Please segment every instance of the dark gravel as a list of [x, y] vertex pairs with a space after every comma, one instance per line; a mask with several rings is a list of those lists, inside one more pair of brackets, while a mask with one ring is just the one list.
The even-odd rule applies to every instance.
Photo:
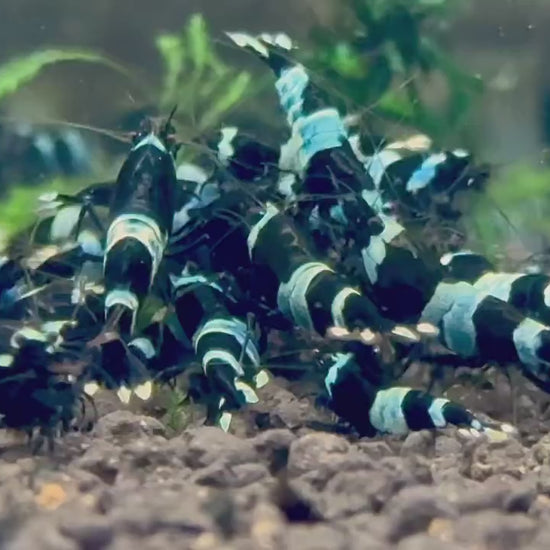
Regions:
[[200, 425], [198, 418], [176, 436], [158, 419], [128, 410], [113, 410], [112, 404], [102, 406], [105, 411], [92, 434], [72, 434], [59, 442], [53, 454], [30, 455], [25, 447], [14, 443], [12, 435], [3, 433], [0, 442], [0, 548], [10, 550], [43, 550], [230, 549], [249, 550], [271, 549], [328, 550], [397, 548], [401, 550], [548, 548], [550, 541], [550, 436], [545, 433], [547, 399], [522, 386], [512, 402], [508, 385], [501, 381], [494, 390], [461, 389], [464, 399], [478, 402], [477, 409], [495, 414], [500, 403], [499, 419], [510, 421], [515, 413], [520, 436], [497, 442], [468, 437], [454, 429], [410, 434], [404, 441], [393, 438], [365, 440], [311, 428], [310, 422], [329, 423], [332, 418], [313, 407], [311, 398], [290, 391], [287, 383], [275, 381], [263, 391], [263, 402], [235, 420], [236, 435]]

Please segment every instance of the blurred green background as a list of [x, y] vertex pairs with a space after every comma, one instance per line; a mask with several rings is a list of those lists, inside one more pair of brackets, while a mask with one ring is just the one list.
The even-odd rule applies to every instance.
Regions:
[[[178, 102], [178, 129], [189, 140], [226, 122], [245, 122], [252, 126], [272, 128], [274, 140], [283, 124], [267, 70], [253, 59], [232, 47], [223, 34], [223, 30], [286, 31], [301, 44], [299, 55], [342, 109], [360, 114], [368, 129], [398, 136], [416, 129], [427, 133], [440, 145], [471, 148], [480, 160], [494, 163], [497, 169], [485, 198], [468, 207], [472, 246], [493, 256], [504, 255], [518, 261], [547, 248], [550, 229], [547, 195], [550, 184], [547, 149], [550, 138], [550, 74], [546, 62], [550, 41], [546, 30], [550, 24], [550, 1], [544, 0], [281, 0], [272, 3], [258, 0], [161, 0], [155, 3], [142, 0], [78, 2], [67, 0], [0, 0], [0, 112], [5, 120], [32, 122], [56, 119], [119, 130], [125, 116], [144, 108], [165, 112]], [[54, 181], [29, 189], [20, 181], [0, 207], [0, 229], [6, 234], [32, 219], [31, 202], [43, 188], [72, 189], [84, 182]], [[97, 177], [112, 177], [116, 172], [116, 162], [102, 162], [97, 167]]]

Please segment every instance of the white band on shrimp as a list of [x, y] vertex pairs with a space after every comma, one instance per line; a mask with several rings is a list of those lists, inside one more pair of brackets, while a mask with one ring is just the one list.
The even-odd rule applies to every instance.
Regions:
[[404, 413], [402, 404], [410, 389], [408, 388], [396, 387], [378, 391], [369, 413], [370, 424], [380, 433], [388, 433], [398, 435], [402, 435], [409, 432], [409, 428]]
[[152, 145], [160, 151], [166, 153], [166, 147], [158, 137], [152, 132], [148, 134], [131, 149], [134, 151], [144, 146], [148, 145]]
[[216, 318], [208, 321], [197, 331], [193, 338], [193, 343], [195, 350], [197, 349], [200, 339], [207, 334], [218, 333], [226, 334], [232, 336], [242, 348], [246, 344], [245, 352], [251, 363], [255, 366], [259, 366], [260, 362], [260, 357], [255, 345], [254, 340], [249, 333], [247, 325], [242, 321], [236, 318]]
[[267, 203], [266, 212], [262, 217], [251, 229], [247, 239], [247, 243], [249, 254], [249, 256], [252, 260], [253, 250], [257, 240], [261, 231], [269, 222], [272, 219], [280, 212], [275, 205], [271, 203]]
[[237, 377], [242, 377], [245, 373], [237, 358], [236, 358], [228, 351], [221, 349], [211, 349], [205, 353], [202, 360], [203, 368], [205, 374], [208, 374], [208, 370], [211, 366], [211, 361], [219, 361], [228, 365], [233, 369]]
[[541, 368], [547, 367], [548, 363], [542, 360], [537, 353], [541, 345], [543, 333], [549, 329], [546, 326], [530, 318], [525, 318], [516, 328], [513, 333], [513, 340], [520, 362], [529, 367], [533, 374], [539, 375]]
[[347, 134], [340, 115], [336, 109], [332, 108], [326, 108], [304, 117], [296, 121], [294, 129], [299, 132], [302, 138], [302, 147], [300, 153], [301, 165], [306, 166], [314, 155], [322, 151], [339, 147], [344, 143], [347, 138]]
[[437, 326], [442, 326], [446, 345], [453, 351], [465, 357], [471, 357], [477, 353], [476, 330], [473, 319], [474, 314], [478, 306], [487, 296], [487, 292], [479, 292], [471, 285], [465, 282], [451, 283], [442, 282], [437, 287], [432, 297], [422, 312], [420, 322], [427, 322]]
[[382, 150], [368, 158], [368, 159], [364, 164], [376, 187], [378, 189], [386, 172], [386, 168], [391, 164], [400, 160], [402, 157], [398, 152], [389, 150]]
[[129, 347], [134, 347], [140, 350], [147, 359], [153, 358], [155, 354], [155, 349], [150, 339], [145, 337], [138, 337], [129, 342]]
[[444, 153], [436, 153], [428, 156], [422, 163], [423, 164], [413, 172], [406, 185], [406, 191], [414, 194], [428, 186], [436, 176], [437, 168], [447, 160], [447, 155]]
[[312, 281], [320, 274], [324, 272], [334, 272], [327, 265], [319, 262], [309, 262], [298, 267], [292, 274], [288, 283], [280, 283], [277, 299], [277, 303], [280, 310], [286, 315], [293, 319], [296, 324], [301, 327], [309, 330], [313, 330], [313, 324], [308, 307], [306, 294]]
[[297, 65], [284, 70], [275, 84], [276, 89], [278, 93], [281, 105], [287, 114], [287, 121], [291, 127], [302, 115], [303, 95], [305, 90], [309, 83], [309, 77], [305, 69], [302, 65]]
[[137, 310], [139, 306], [139, 302], [136, 294], [126, 289], [116, 289], [109, 291], [105, 299], [105, 310], [107, 311], [111, 308], [117, 306], [124, 306], [132, 312], [132, 332], [135, 323]]
[[347, 366], [350, 360], [354, 357], [352, 353], [337, 353], [332, 356], [332, 358], [334, 361], [330, 367], [325, 377], [325, 386], [330, 397], [332, 397], [332, 389], [338, 378], [339, 370]]
[[222, 165], [226, 166], [231, 158], [234, 154], [235, 150], [233, 146], [233, 139], [237, 136], [238, 130], [236, 127], [224, 127], [220, 130], [222, 137], [218, 144], [218, 158]]
[[169, 278], [175, 290], [188, 286], [195, 285], [206, 285], [222, 293], [223, 293], [222, 287], [210, 279], [202, 275], [189, 275], [184, 272], [180, 275], [169, 274]]
[[379, 213], [379, 217], [384, 223], [384, 230], [378, 235], [371, 235], [368, 246], [361, 250], [363, 264], [367, 275], [371, 283], [374, 284], [378, 281], [378, 270], [384, 261], [387, 253], [386, 243], [389, 243], [399, 235], [404, 230], [403, 226], [390, 217]]
[[443, 398], [435, 398], [432, 402], [428, 410], [428, 414], [430, 417], [435, 427], [442, 428], [446, 426], [447, 422], [444, 416], [443, 411], [444, 407], [451, 402], [447, 399]]
[[345, 287], [336, 294], [332, 303], [331, 310], [332, 318], [335, 326], [342, 328], [347, 328], [344, 315], [344, 310], [347, 299], [352, 295], [361, 295], [358, 291], [350, 287]]
[[81, 205], [69, 205], [60, 209], [54, 217], [50, 229], [50, 238], [52, 242], [57, 242], [68, 238], [76, 228], [83, 206]]
[[150, 285], [156, 274], [164, 252], [167, 241], [167, 237], [160, 229], [157, 223], [148, 216], [140, 214], [124, 214], [117, 217], [111, 224], [108, 230], [107, 235], [104, 262], [104, 268], [107, 261], [108, 255], [113, 246], [122, 240], [130, 238], [134, 239], [141, 243], [148, 251], [152, 261], [152, 267]]
[[522, 273], [501, 273], [489, 272], [482, 275], [473, 285], [478, 291], [491, 295], [504, 301], [509, 301], [513, 283], [518, 279], [525, 275]]

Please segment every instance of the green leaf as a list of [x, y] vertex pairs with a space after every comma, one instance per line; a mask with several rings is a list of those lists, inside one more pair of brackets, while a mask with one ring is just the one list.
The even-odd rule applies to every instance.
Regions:
[[163, 60], [165, 69], [163, 87], [162, 87], [160, 103], [163, 108], [174, 104], [178, 88], [178, 81], [183, 72], [185, 63], [185, 49], [180, 37], [173, 34], [162, 34], [156, 38], [156, 46], [160, 53]]
[[98, 53], [91, 51], [75, 49], [46, 49], [15, 58], [3, 64], [0, 68], [0, 100], [15, 92], [34, 78], [43, 70], [50, 65], [62, 62], [73, 61], [101, 64], [129, 76], [129, 72], [122, 66], [110, 59]]
[[400, 75], [405, 74], [406, 70], [404, 61], [402, 56], [397, 46], [392, 42], [386, 42], [381, 50], [383, 50], [389, 65], [391, 71], [393, 75], [400, 74]]
[[550, 193], [548, 184], [550, 171], [527, 165], [518, 164], [507, 171], [503, 176], [499, 178], [498, 184], [492, 184], [487, 192], [504, 207], [515, 207], [521, 204], [521, 200], [546, 198]]
[[31, 187], [23, 185], [14, 185], [10, 190], [7, 197], [0, 202], [0, 220], [2, 220], [1, 228], [2, 238], [11, 236], [31, 225], [37, 218], [35, 209], [38, 205], [38, 197], [45, 192], [57, 191], [63, 193], [67, 193], [74, 194], [84, 187], [89, 181], [66, 179], [53, 179]]
[[376, 108], [379, 111], [385, 116], [397, 122], [405, 124], [411, 124], [414, 120], [416, 112], [415, 107], [409, 98], [402, 90], [399, 92], [392, 90], [390, 90], [382, 96], [377, 103]]
[[216, 94], [219, 88], [227, 89], [227, 82], [231, 77], [234, 72], [228, 69], [227, 68], [223, 75], [218, 76], [218, 75], [214, 73], [210, 75], [208, 79], [201, 82], [200, 89], [201, 99], [204, 101], [211, 102], [210, 96]]
[[367, 74], [367, 68], [359, 56], [356, 51], [355, 52], [347, 42], [338, 42], [333, 50], [331, 63], [333, 68], [341, 75], [348, 78], [365, 78]]
[[[471, 206], [471, 210], [465, 221], [473, 231], [469, 231], [471, 239], [475, 238], [476, 247], [491, 254], [505, 246], [510, 239], [528, 235], [550, 235], [550, 210], [549, 205], [550, 192], [548, 188], [550, 169], [523, 164], [518, 164], [496, 176], [487, 189]], [[501, 212], [506, 213], [504, 218]], [[509, 223], [510, 219], [513, 225]]]
[[165, 425], [174, 433], [178, 434], [184, 429], [186, 425], [191, 419], [191, 415], [189, 411], [190, 405], [187, 392], [181, 388], [176, 386], [167, 390], [168, 394], [166, 400], [166, 412], [164, 420]]
[[163, 304], [162, 300], [153, 294], [148, 296], [147, 296], [139, 310], [137, 315], [136, 322], [136, 328], [138, 331], [143, 329], [149, 325], [152, 321], [153, 317], [162, 309]]
[[217, 100], [213, 102], [211, 106], [202, 116], [199, 123], [199, 130], [202, 131], [210, 127], [218, 121], [220, 117], [228, 111], [244, 97], [251, 82], [251, 76], [248, 72], [242, 71], [228, 84], [227, 88], [221, 96]]
[[201, 74], [209, 60], [211, 50], [210, 43], [210, 39], [205, 21], [202, 15], [198, 14], [194, 14], [190, 19], [187, 28], [187, 45], [189, 49], [189, 55], [194, 65], [196, 73]]
[[[456, 130], [465, 120], [472, 102], [482, 87], [481, 80], [460, 69], [431, 36], [439, 36], [432, 30], [443, 28], [468, 0], [343, 0], [342, 7], [354, 16], [342, 18], [340, 28], [327, 30], [315, 29], [310, 34], [314, 47], [307, 56], [308, 62], [344, 96], [357, 105], [365, 107], [375, 105], [370, 110], [387, 118], [418, 126], [418, 129], [435, 134], [431, 137], [442, 136]], [[440, 73], [449, 89], [448, 99], [443, 109], [433, 108], [423, 102], [421, 94], [407, 98], [400, 92], [393, 94], [390, 89], [397, 82], [412, 82], [435, 72]], [[346, 48], [339, 45], [338, 36], [346, 36]], [[409, 92], [414, 84], [405, 86]], [[427, 32], [427, 23], [432, 32]], [[359, 76], [359, 68], [364, 73]]]
[[[368, 81], [367, 80], [368, 85], [365, 90], [368, 102], [373, 102], [377, 100], [385, 93], [389, 91], [392, 83], [393, 75], [388, 59], [384, 56], [379, 56], [373, 60], [369, 68], [370, 69]], [[355, 88], [361, 88], [360, 82], [355, 82]], [[357, 90], [350, 90], [357, 94]]]

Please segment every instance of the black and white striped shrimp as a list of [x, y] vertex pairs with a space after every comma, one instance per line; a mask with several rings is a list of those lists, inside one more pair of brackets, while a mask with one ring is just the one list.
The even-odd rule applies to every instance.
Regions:
[[[501, 300], [478, 291], [467, 282], [446, 281], [441, 267], [434, 260], [407, 241], [405, 229], [390, 216], [379, 214], [378, 219], [382, 230], [365, 232], [366, 245], [361, 251], [366, 278], [365, 283], [376, 303], [388, 317], [401, 321], [405, 320], [429, 323], [440, 328], [442, 341], [453, 351], [466, 358], [480, 355], [487, 358], [502, 361], [519, 361], [526, 375], [536, 380], [543, 387], [547, 384], [550, 365], [550, 329], [538, 322], [525, 317], [517, 310]], [[365, 170], [356, 171], [359, 162], [351, 149], [344, 124], [338, 112], [324, 103], [303, 67], [288, 58], [291, 42], [283, 35], [252, 37], [242, 34], [231, 34], [231, 38], [239, 45], [252, 50], [268, 63], [275, 71], [280, 100], [293, 132], [300, 137], [302, 166], [306, 183], [312, 164], [316, 168], [313, 178], [316, 191], [332, 192], [334, 186], [343, 185], [354, 191], [358, 191], [369, 208], [374, 211], [372, 197], [365, 197], [365, 188], [375, 194], [376, 186]], [[338, 179], [343, 166], [348, 168], [342, 180]], [[318, 168], [321, 163], [325, 165], [323, 181], [323, 168]]]
[[171, 233], [175, 210], [176, 190], [175, 144], [169, 142], [170, 121], [158, 132], [150, 125], [135, 135], [133, 147], [122, 166], [115, 184], [109, 210], [110, 221], [106, 236], [104, 262], [104, 273], [106, 289], [105, 307], [107, 314], [120, 307], [125, 311], [120, 321], [125, 324], [123, 331], [132, 332], [138, 308], [150, 290], [156, 276]]
[[94, 146], [79, 131], [73, 128], [50, 129], [23, 123], [0, 123], [0, 189], [4, 192], [16, 183], [24, 185], [34, 185], [55, 177], [76, 178], [89, 175], [93, 172], [94, 156]]
[[[25, 306], [18, 321], [26, 325], [0, 355], [8, 373], [24, 340], [32, 340], [55, 365], [68, 358], [82, 369], [71, 383], [72, 405], [102, 386], [115, 390], [125, 404], [134, 396], [148, 400], [155, 380], [168, 380], [197, 359], [207, 380], [208, 420], [228, 430], [233, 411], [258, 400], [270, 363], [264, 364], [265, 334], [275, 330], [317, 333], [323, 340], [321, 387], [326, 390], [330, 407], [362, 435], [393, 433], [458, 424], [478, 433], [490, 428], [458, 404], [408, 388], [395, 387], [385, 363], [401, 360], [426, 336], [436, 338], [458, 356], [522, 364], [525, 374], [543, 387], [550, 384], [550, 329], [523, 313], [543, 315], [546, 283], [538, 282], [541, 295], [516, 309], [514, 280], [506, 297], [503, 284], [487, 285], [491, 268], [482, 262], [457, 276], [454, 259], [447, 263], [410, 239], [406, 223], [382, 206], [393, 199], [382, 175], [375, 171], [375, 155], [362, 159], [344, 118], [322, 95], [304, 66], [289, 58], [293, 44], [285, 34], [253, 36], [233, 32], [230, 39], [260, 56], [275, 71], [277, 92], [289, 125], [290, 139], [279, 148], [258, 143], [234, 127], [224, 127], [212, 141], [219, 167], [212, 171], [202, 164], [175, 166], [176, 145], [169, 122], [158, 127], [148, 120], [136, 134], [114, 184], [95, 184], [73, 197], [66, 195], [44, 196], [43, 208], [49, 215], [39, 223], [34, 235], [45, 245], [56, 242], [50, 255], [35, 261], [29, 284], [42, 289], [27, 305], [29, 257], [0, 265], [0, 311], [5, 319], [13, 307]], [[447, 189], [464, 156], [456, 151], [395, 159], [404, 175], [403, 193], [418, 196], [429, 189]], [[45, 412], [26, 424], [68, 423], [69, 405], [60, 414]], [[396, 144], [383, 148], [376, 161], [397, 150]], [[333, 238], [324, 241], [318, 236], [327, 227]], [[159, 304], [153, 313], [147, 312], [146, 303]], [[53, 313], [54, 296], [62, 305]], [[393, 162], [383, 165], [385, 173]]]

